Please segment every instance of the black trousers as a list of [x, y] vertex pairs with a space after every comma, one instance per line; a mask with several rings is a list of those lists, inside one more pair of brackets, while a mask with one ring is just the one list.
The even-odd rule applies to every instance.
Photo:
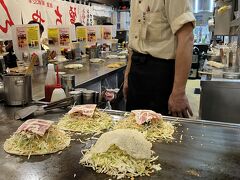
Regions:
[[126, 106], [126, 110], [129, 111], [136, 109], [148, 109], [153, 110], [164, 115], [168, 115], [168, 100], [170, 95], [172, 91], [174, 79], [175, 65], [175, 60], [167, 60], [155, 58], [150, 55], [140, 54], [142, 53], [133, 52], [132, 58], [132, 62], [128, 78], [128, 93]]

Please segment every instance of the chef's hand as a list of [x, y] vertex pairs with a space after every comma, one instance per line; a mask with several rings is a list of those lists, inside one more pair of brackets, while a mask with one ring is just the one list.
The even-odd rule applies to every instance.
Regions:
[[123, 91], [124, 99], [126, 100], [127, 99], [128, 89], [128, 78], [126, 77], [124, 78]]
[[187, 98], [185, 93], [172, 93], [169, 98], [168, 105], [168, 109], [172, 116], [177, 117], [189, 118], [189, 114], [191, 116], [193, 116], [193, 113], [190, 106]]

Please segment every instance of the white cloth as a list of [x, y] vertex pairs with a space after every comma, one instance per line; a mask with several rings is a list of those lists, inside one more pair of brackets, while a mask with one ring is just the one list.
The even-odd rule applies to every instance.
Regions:
[[192, 22], [195, 26], [195, 18], [192, 12], [190, 0], [131, 0], [131, 18], [129, 38], [129, 47], [134, 50], [141, 53], [145, 54], [149, 54], [153, 56], [158, 58], [169, 59], [175, 59], [176, 54], [177, 40], [176, 33], [185, 23]]

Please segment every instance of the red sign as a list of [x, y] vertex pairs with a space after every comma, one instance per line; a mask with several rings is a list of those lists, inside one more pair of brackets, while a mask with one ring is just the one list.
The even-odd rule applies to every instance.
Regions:
[[70, 6], [69, 14], [70, 16], [70, 20], [71, 24], [74, 24], [75, 23], [77, 14], [76, 13], [76, 7], [74, 7]]
[[42, 17], [41, 12], [37, 10], [36, 11], [36, 12], [32, 14], [32, 20], [42, 23], [46, 22], [45, 21]]
[[55, 8], [55, 13], [57, 17], [56, 22], [56, 26], [59, 22], [59, 24], [62, 24], [62, 15], [59, 10], [59, 6], [58, 5], [56, 10]]
[[8, 31], [8, 27], [9, 29], [8, 24], [10, 27], [15, 24], [13, 23], [15, 22], [13, 22], [8, 9], [4, 1], [5, 0], [0, 0], [0, 5], [2, 6], [8, 17], [9, 18], [5, 20], [5, 26], [0, 25], [0, 30], [5, 33], [9, 32]]

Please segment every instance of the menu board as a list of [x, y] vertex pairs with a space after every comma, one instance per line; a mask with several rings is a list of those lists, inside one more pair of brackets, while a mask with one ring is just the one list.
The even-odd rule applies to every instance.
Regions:
[[37, 54], [41, 52], [40, 32], [39, 25], [37, 24], [28, 24], [26, 25], [16, 25], [12, 27], [12, 36], [13, 46], [15, 54], [19, 60], [29, 60], [31, 54], [33, 53]]
[[40, 34], [39, 25], [37, 24], [31, 24], [27, 25], [20, 25], [14, 26], [12, 31], [14, 50], [17, 51], [25, 51], [23, 52], [32, 51], [41, 50], [40, 39]]
[[96, 33], [97, 29], [95, 26], [88, 26], [87, 29], [87, 43], [90, 44], [95, 44], [97, 41], [97, 31]]
[[59, 54], [61, 48], [66, 48], [70, 47], [71, 38], [70, 35], [70, 29], [69, 27], [57, 26], [53, 26], [48, 28], [48, 39], [49, 47], [53, 50], [58, 52]]
[[87, 40], [87, 28], [85, 27], [77, 27], [76, 30], [76, 35], [77, 41], [82, 42], [86, 42]]
[[39, 26], [37, 25], [38, 26], [33, 26], [27, 27], [27, 36], [29, 49], [32, 50], [30, 49], [35, 50], [40, 49], [40, 44], [39, 39], [40, 41], [39, 34]]
[[60, 42], [60, 46], [63, 47], [70, 46], [70, 41], [71, 43], [70, 36], [70, 29], [69, 28], [65, 28], [61, 27], [60, 29], [59, 27]]
[[59, 28], [48, 28], [48, 40], [49, 46], [59, 46], [59, 41], [60, 43], [59, 36], [60, 38], [59, 33]]
[[107, 40], [107, 41], [112, 39], [112, 26], [102, 26], [102, 36], [103, 40]]
[[37, 25], [24, 25], [22, 26], [16, 26], [16, 34], [14, 39], [16, 40], [17, 48], [21, 51], [27, 51], [36, 50], [40, 49], [40, 37], [39, 26]]
[[28, 48], [27, 34], [26, 27], [16, 27], [16, 32], [17, 48], [20, 50], [27, 50]]

